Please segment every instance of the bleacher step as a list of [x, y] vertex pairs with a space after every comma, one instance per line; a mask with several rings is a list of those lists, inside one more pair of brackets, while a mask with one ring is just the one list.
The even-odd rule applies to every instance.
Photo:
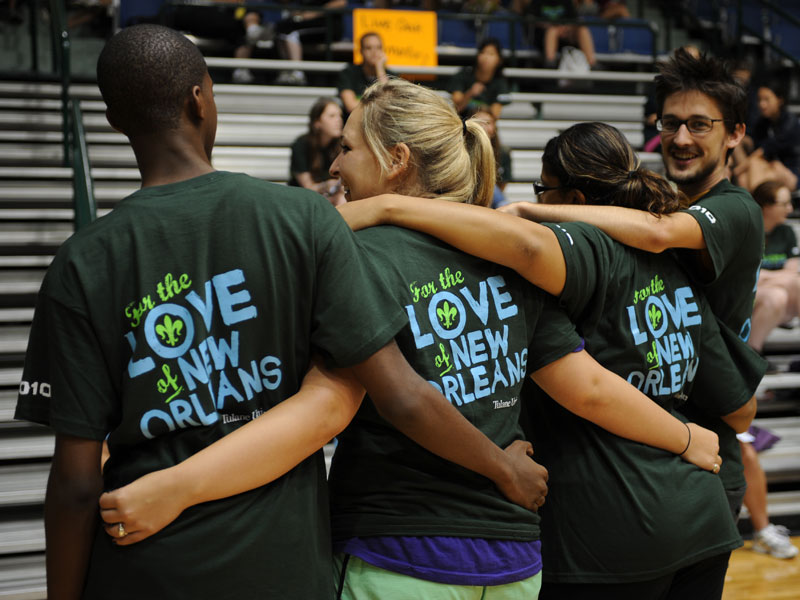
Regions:
[[44, 526], [43, 519], [26, 519], [3, 522], [0, 522], [0, 555], [5, 555], [44, 551], [45, 547]]
[[30, 464], [6, 466], [0, 466], [0, 506], [14, 506], [44, 503], [45, 491], [50, 468], [50, 463], [38, 463]]
[[47, 600], [45, 557], [43, 553], [34, 555], [12, 556], [0, 556], [0, 600]]

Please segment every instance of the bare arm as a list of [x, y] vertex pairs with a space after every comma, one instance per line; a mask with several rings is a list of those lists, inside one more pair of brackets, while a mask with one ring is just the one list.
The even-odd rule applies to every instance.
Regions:
[[747, 431], [757, 411], [757, 401], [754, 395], [747, 403], [732, 413], [721, 417], [721, 419], [735, 431], [741, 433]]
[[556, 296], [562, 292], [566, 279], [566, 266], [560, 246], [555, 234], [549, 229], [533, 222], [497, 212], [489, 208], [431, 199], [416, 198], [396, 195], [384, 195], [340, 206], [340, 212], [352, 229], [357, 230], [374, 225], [391, 224], [421, 231], [438, 238], [467, 253], [507, 266], [535, 285]]
[[689, 440], [688, 426], [691, 430], [691, 442], [681, 458], [703, 469], [712, 470], [715, 463], [720, 464], [718, 439], [715, 433], [693, 424], [686, 425], [666, 411], [619, 376], [606, 370], [584, 351], [567, 355], [533, 373], [532, 378], [543, 390], [565, 408], [616, 435], [677, 454], [683, 452]]
[[349, 371], [331, 371], [315, 365], [308, 372], [298, 393], [277, 405], [259, 417], [175, 466], [147, 474], [131, 484], [102, 496], [100, 506], [107, 533], [115, 538], [118, 532], [117, 523], [123, 522], [128, 535], [116, 542], [122, 545], [138, 542], [161, 530], [191, 505], [226, 497], [265, 485], [283, 475], [327, 443], [347, 425], [359, 407], [365, 391]]
[[678, 212], [658, 217], [642, 210], [611, 206], [577, 205], [554, 205], [537, 203], [521, 202], [502, 207], [503, 211], [537, 222], [567, 222], [578, 221], [588, 223], [597, 227], [614, 239], [626, 245], [650, 252], [659, 253], [670, 248], [705, 249], [706, 245], [700, 226], [693, 217], [683, 212]]
[[352, 113], [355, 109], [358, 103], [358, 100], [354, 91], [350, 89], [343, 89], [340, 93], [340, 98], [342, 101], [346, 113]]
[[46, 492], [45, 506], [46, 560], [48, 597], [52, 600], [79, 600], [82, 595], [97, 524], [97, 500], [103, 489], [101, 473], [101, 442], [67, 436], [58, 434], [56, 438], [55, 450]]
[[[532, 450], [527, 442], [516, 442], [504, 451], [474, 426], [431, 385], [420, 377], [406, 361], [396, 344], [392, 342], [361, 364], [354, 367], [354, 371], [367, 390], [378, 412], [397, 429], [428, 450], [448, 460], [478, 473], [493, 481], [508, 499], [524, 507], [535, 510], [542, 501], [546, 490], [547, 471], [528, 457]], [[518, 452], [522, 446], [528, 451]]]

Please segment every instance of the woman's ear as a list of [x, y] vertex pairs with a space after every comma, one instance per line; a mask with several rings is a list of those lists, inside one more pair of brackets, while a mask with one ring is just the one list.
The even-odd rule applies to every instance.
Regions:
[[388, 181], [401, 176], [410, 170], [410, 150], [406, 144], [401, 142], [402, 143], [397, 144], [390, 150], [391, 162], [387, 176]]
[[586, 204], [586, 199], [584, 195], [580, 190], [573, 188], [569, 188], [566, 192], [564, 196], [567, 204], [573, 204], [582, 205]]

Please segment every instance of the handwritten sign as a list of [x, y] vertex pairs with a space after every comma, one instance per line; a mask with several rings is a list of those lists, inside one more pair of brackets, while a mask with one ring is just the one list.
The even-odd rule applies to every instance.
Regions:
[[354, 9], [353, 14], [354, 63], [360, 64], [362, 60], [359, 41], [362, 35], [369, 32], [378, 33], [382, 39], [389, 66], [396, 65], [437, 66], [437, 22], [436, 13], [432, 11], [414, 11], [371, 9]]

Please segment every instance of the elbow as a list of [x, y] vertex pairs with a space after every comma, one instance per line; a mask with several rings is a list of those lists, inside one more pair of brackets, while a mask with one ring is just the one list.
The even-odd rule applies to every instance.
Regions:
[[757, 402], [754, 395], [743, 407], [731, 414], [722, 417], [723, 421], [737, 433], [743, 433], [747, 431], [756, 415], [757, 409]]

